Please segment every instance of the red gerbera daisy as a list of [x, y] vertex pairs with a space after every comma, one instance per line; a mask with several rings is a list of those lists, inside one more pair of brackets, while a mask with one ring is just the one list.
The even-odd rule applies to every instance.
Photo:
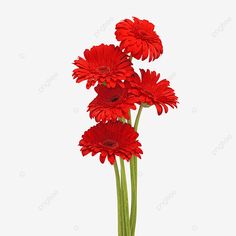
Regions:
[[131, 86], [130, 93], [134, 94], [138, 99], [139, 97], [139, 103], [143, 103], [152, 106], [150, 105], [155, 105], [157, 110], [158, 115], [161, 115], [164, 109], [165, 113], [169, 112], [168, 111], [168, 105], [173, 108], [177, 108], [178, 98], [175, 94], [174, 90], [173, 89], [169, 87], [170, 83], [169, 81], [165, 79], [158, 82], [159, 78], [160, 78], [160, 74], [156, 74], [156, 72], [154, 71], [150, 72], [150, 70], [145, 71], [141, 69], [141, 79], [136, 76], [133, 80], [133, 82], [130, 82]]
[[125, 160], [129, 161], [133, 155], [137, 157], [141, 158], [140, 154], [142, 154], [142, 150], [140, 148], [141, 144], [137, 141], [138, 133], [128, 124], [117, 121], [118, 122], [110, 122], [104, 123], [99, 123], [95, 126], [92, 127], [83, 134], [82, 139], [79, 143], [80, 146], [82, 146], [81, 151], [83, 156], [88, 155], [86, 154], [92, 153], [92, 157], [93, 156], [100, 152], [100, 160], [103, 164], [106, 158], [106, 156], [111, 164], [114, 164], [116, 155]]
[[162, 43], [159, 37], [154, 30], [155, 25], [146, 20], [141, 20], [133, 16], [133, 21], [129, 19], [126, 19], [120, 22], [116, 26], [116, 30], [115, 34], [118, 41], [121, 41], [120, 46], [126, 53], [130, 53], [135, 58], [145, 60], [148, 56], [150, 61], [157, 59], [163, 52], [163, 48]]
[[102, 85], [98, 85], [95, 89], [98, 95], [97, 96], [89, 105], [88, 107], [88, 111], [90, 111], [90, 117], [95, 119], [98, 122], [102, 121], [104, 122], [110, 120], [117, 120], [117, 118], [125, 117], [123, 118], [128, 119], [130, 118], [129, 114], [129, 110], [132, 109], [136, 109], [135, 103], [137, 100], [134, 96], [129, 93], [128, 92], [128, 88], [126, 87], [122, 88], [120, 85], [116, 85], [116, 87], [114, 88], [107, 88], [106, 86]]
[[100, 44], [102, 45], [92, 47], [90, 50], [86, 49], [84, 55], [85, 59], [78, 57], [79, 58], [73, 62], [79, 68], [73, 69], [73, 77], [77, 83], [87, 80], [87, 84], [86, 86], [89, 90], [89, 88], [94, 85], [98, 82], [100, 84], [105, 83], [107, 87], [114, 87], [117, 83], [121, 86], [123, 86], [122, 80], [123, 81], [134, 73], [133, 72], [132, 64], [125, 53], [122, 52], [120, 48], [113, 45], [108, 45]]

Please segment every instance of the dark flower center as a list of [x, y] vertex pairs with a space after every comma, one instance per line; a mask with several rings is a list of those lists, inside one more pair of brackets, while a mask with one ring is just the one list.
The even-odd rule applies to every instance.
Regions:
[[139, 30], [139, 32], [138, 33], [141, 38], [145, 38], [147, 35], [147, 33], [143, 30]]
[[151, 92], [146, 89], [144, 89], [145, 93], [150, 96], [153, 97], [153, 93]]
[[119, 96], [117, 95], [118, 96], [114, 96], [111, 98], [111, 102], [117, 102], [115, 101], [119, 100]]
[[117, 142], [114, 140], [109, 139], [105, 140], [102, 144], [104, 145], [102, 146], [108, 147], [113, 149], [119, 146]]
[[110, 68], [106, 66], [101, 66], [97, 68], [97, 71], [102, 74], [106, 74], [110, 72]]
[[133, 33], [134, 31], [134, 33], [136, 36], [136, 38], [146, 41], [150, 41], [152, 38], [149, 33], [145, 30], [143, 29], [138, 28], [140, 27], [135, 27]]

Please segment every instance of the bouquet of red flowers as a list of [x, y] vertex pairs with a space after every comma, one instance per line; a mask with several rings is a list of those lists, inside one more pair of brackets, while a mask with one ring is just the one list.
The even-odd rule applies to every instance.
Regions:
[[[84, 51], [84, 57], [79, 57], [74, 62], [76, 69], [73, 70], [73, 78], [79, 83], [86, 80], [86, 88], [88, 89], [94, 86], [97, 95], [94, 99], [88, 106], [88, 110], [90, 117], [95, 119], [97, 124], [89, 129], [83, 134], [79, 144], [83, 156], [91, 153], [92, 156], [100, 153], [100, 162], [104, 163], [106, 159], [113, 165], [116, 179], [117, 195], [118, 219], [118, 236], [134, 236], [135, 232], [137, 213], [137, 158], [141, 158], [142, 151], [140, 142], [137, 139], [139, 135], [137, 131], [141, 113], [144, 108], [154, 105], [158, 115], [168, 112], [168, 106], [172, 108], [177, 107], [178, 99], [174, 91], [170, 86], [170, 82], [166, 79], [160, 80], [160, 74], [153, 71], [140, 69], [140, 74], [136, 73], [133, 68], [132, 59], [143, 60], [149, 59], [149, 62], [158, 59], [163, 52], [162, 42], [157, 34], [154, 30], [155, 26], [147, 20], [143, 20], [133, 17], [133, 20], [125, 19], [117, 24], [115, 33], [116, 39], [120, 42], [119, 46], [102, 44], [91, 48]], [[131, 207], [129, 204], [129, 198], [127, 188], [127, 184], [125, 160], [130, 167], [131, 193]], [[134, 124], [132, 124], [131, 115], [131, 110], [135, 110], [137, 105], [139, 107]]]

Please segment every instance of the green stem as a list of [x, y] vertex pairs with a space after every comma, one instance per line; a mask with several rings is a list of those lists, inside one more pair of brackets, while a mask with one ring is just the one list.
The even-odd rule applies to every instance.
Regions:
[[135, 167], [135, 163], [134, 163], [136, 158], [137, 157], [133, 156], [130, 161], [130, 169], [131, 187], [131, 204], [130, 221], [131, 235], [134, 236], [135, 230], [137, 208], [137, 197], [136, 184]]
[[123, 229], [124, 231], [124, 226], [122, 225], [124, 225], [122, 213], [123, 212], [122, 210], [123, 206], [122, 208], [121, 194], [120, 177], [118, 166], [116, 161], [114, 164], [115, 175], [116, 179], [117, 196], [117, 202], [118, 218], [118, 236], [124, 236]]
[[130, 124], [132, 127], [132, 121], [131, 114], [131, 110], [129, 110], [129, 114], [130, 118], [129, 117], [128, 124]]
[[126, 176], [125, 169], [124, 160], [121, 158], [120, 157], [121, 174], [121, 192], [123, 203], [123, 210], [125, 225], [124, 224], [125, 232], [125, 236], [131, 236], [130, 226], [129, 213], [128, 193], [127, 186]]
[[[131, 184], [131, 207], [130, 220], [131, 236], [134, 236], [135, 234], [136, 223], [137, 215], [137, 157], [135, 156], [133, 156], [130, 161], [130, 166]], [[138, 130], [138, 126], [140, 119], [141, 114], [143, 107], [144, 106], [140, 105], [135, 121], [134, 128], [136, 132]]]
[[134, 128], [136, 132], [138, 130], [138, 126], [139, 122], [143, 107], [141, 104], [140, 106], [135, 120]]

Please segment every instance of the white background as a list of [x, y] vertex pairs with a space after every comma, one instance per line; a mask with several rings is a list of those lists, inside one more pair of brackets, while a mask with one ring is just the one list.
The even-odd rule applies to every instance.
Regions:
[[89, 119], [86, 107], [94, 96], [93, 90], [85, 90], [85, 84], [77, 84], [72, 80], [73, 61], [76, 57], [83, 54], [84, 49], [102, 43], [116, 43], [114, 35], [114, 26], [120, 20], [134, 16], [147, 19], [154, 23], [164, 45], [164, 53], [160, 59], [151, 63], [134, 61], [136, 67], [150, 68], [161, 73], [162, 77], [169, 79], [179, 98], [179, 108], [164, 115], [158, 117], [154, 107], [144, 110], [140, 124], [140, 140], [143, 145], [144, 154], [139, 164], [139, 202], [137, 230], [137, 236], [151, 235], [172, 236], [211, 235], [236, 236], [236, 203], [235, 100], [235, 58], [236, 52], [235, 1], [212, 1], [208, 0], [188, 1], [149, 0], [141, 1], [60, 1], [9, 1], [1, 1], [0, 10], [0, 80], [0, 109], [1, 113], [0, 134], [1, 141], [0, 160], [0, 235], [9, 236], [21, 235], [28, 236], [62, 235], [70, 236], [79, 235], [83, 236], [102, 235], [107, 236], [116, 235], [116, 195], [113, 169], [108, 162], [102, 165], [96, 157], [82, 158], [77, 144], [83, 132], [96, 122]]

